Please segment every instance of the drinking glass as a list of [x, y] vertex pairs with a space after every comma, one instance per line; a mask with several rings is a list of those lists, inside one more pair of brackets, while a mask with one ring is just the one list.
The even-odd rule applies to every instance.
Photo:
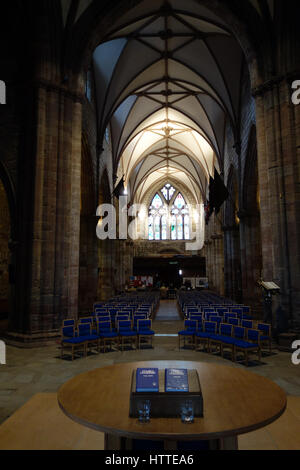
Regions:
[[181, 409], [181, 421], [184, 423], [189, 424], [194, 422], [194, 407], [192, 401], [188, 401], [190, 400], [183, 402]]
[[142, 423], [146, 423], [150, 422], [150, 416], [151, 404], [149, 400], [145, 400], [139, 404], [138, 410], [139, 416], [139, 422]]

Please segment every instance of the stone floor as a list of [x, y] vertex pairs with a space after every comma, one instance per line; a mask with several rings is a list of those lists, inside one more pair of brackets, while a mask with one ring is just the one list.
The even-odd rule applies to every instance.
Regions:
[[[30, 349], [23, 349], [7, 346], [7, 365], [0, 367], [0, 424], [38, 393], [56, 393], [61, 385], [73, 377], [83, 372], [117, 363], [150, 360], [191, 360], [222, 363], [234, 367], [245, 367], [241, 364], [235, 364], [229, 359], [222, 358], [217, 355], [203, 352], [196, 352], [187, 349], [179, 351], [178, 346], [177, 333], [183, 326], [175, 301], [162, 301], [160, 308], [153, 323], [153, 328], [158, 335], [155, 339], [155, 349], [144, 349], [140, 351], [133, 350], [121, 352], [117, 351], [90, 355], [86, 358], [78, 358], [73, 362], [67, 359], [61, 360], [60, 355], [60, 347], [58, 342], [44, 348]], [[275, 350], [273, 355], [264, 355], [261, 365], [255, 361], [250, 362], [249, 371], [268, 377], [284, 389], [288, 395], [300, 396], [300, 366], [293, 365], [291, 361], [291, 354]]]

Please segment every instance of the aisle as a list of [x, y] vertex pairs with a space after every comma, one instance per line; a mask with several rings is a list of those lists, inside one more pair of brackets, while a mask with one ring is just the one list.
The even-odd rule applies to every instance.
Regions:
[[156, 315], [155, 321], [181, 321], [181, 317], [180, 316], [179, 311], [176, 300], [161, 300], [159, 309]]
[[182, 329], [182, 325], [183, 321], [180, 315], [178, 307], [176, 300], [161, 300], [159, 309], [157, 313], [153, 322], [153, 327], [158, 335], [177, 336], [178, 330]]

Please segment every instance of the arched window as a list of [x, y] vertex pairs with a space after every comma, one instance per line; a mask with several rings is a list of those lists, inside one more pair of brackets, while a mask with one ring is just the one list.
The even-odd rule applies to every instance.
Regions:
[[154, 197], [150, 205], [148, 222], [149, 226], [148, 230], [149, 240], [186, 240], [190, 240], [190, 223], [189, 210], [183, 195], [179, 192], [170, 184], [166, 184]]

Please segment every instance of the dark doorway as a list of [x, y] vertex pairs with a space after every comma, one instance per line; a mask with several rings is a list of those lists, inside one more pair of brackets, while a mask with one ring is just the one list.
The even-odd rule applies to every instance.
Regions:
[[182, 284], [182, 279], [185, 277], [206, 277], [206, 267], [205, 258], [197, 256], [190, 257], [184, 256], [175, 256], [173, 257], [158, 257], [134, 258], [133, 271], [134, 276], [152, 276], [154, 280], [154, 285], [157, 285], [157, 282], [168, 287], [180, 287]]

